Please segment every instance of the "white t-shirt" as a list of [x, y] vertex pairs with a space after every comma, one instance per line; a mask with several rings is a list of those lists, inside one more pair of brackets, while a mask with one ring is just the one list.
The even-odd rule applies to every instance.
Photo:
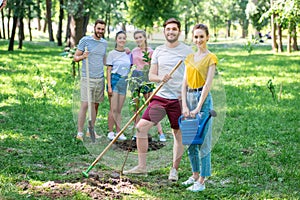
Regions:
[[113, 51], [110, 51], [107, 57], [106, 64], [108, 66], [112, 66], [112, 70], [111, 73], [116, 73], [122, 76], [128, 76], [129, 71], [130, 73], [130, 68], [132, 64], [131, 58], [131, 54], [127, 54], [126, 52], [122, 52], [115, 50], [111, 50]]
[[179, 44], [179, 45], [174, 48], [170, 48], [165, 45], [158, 46], [154, 51], [152, 57], [151, 64], [157, 64], [158, 66], [158, 76], [162, 77], [167, 74], [171, 72], [171, 71], [179, 61], [179, 59], [183, 61], [182, 63], [173, 74], [171, 79], [166, 83], [163, 86], [156, 94], [158, 96], [168, 99], [179, 99], [181, 96], [181, 88], [185, 69], [184, 60], [188, 54], [192, 53], [192, 48], [182, 43]]

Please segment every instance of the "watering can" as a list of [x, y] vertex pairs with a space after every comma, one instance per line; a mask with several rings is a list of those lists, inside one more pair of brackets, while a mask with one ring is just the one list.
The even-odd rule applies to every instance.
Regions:
[[210, 110], [209, 113], [209, 115], [203, 119], [200, 118], [199, 114], [194, 118], [186, 118], [182, 115], [178, 118], [179, 127], [182, 133], [182, 144], [186, 145], [195, 144], [203, 144], [204, 138], [203, 132], [206, 125], [208, 121], [212, 116], [214, 117], [217, 115], [215, 111], [214, 110]]

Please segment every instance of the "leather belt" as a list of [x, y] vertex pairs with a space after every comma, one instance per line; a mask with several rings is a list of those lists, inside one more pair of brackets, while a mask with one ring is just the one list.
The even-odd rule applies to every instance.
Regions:
[[197, 92], [202, 91], [203, 87], [199, 87], [201, 88], [194, 88], [196, 89], [188, 88], [187, 87], [187, 92]]

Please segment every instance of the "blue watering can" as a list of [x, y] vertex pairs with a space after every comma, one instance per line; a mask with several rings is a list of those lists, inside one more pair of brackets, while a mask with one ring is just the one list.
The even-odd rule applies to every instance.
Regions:
[[203, 132], [206, 125], [209, 119], [213, 116], [213, 117], [217, 116], [216, 112], [214, 110], [210, 110], [209, 113], [209, 114], [206, 118], [202, 119], [200, 118], [199, 114], [194, 118], [186, 118], [182, 115], [178, 118], [179, 127], [182, 133], [182, 144], [186, 145], [195, 144], [203, 144], [204, 139]]

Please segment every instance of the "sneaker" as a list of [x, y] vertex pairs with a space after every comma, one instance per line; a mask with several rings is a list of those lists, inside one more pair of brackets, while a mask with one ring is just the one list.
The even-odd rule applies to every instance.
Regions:
[[147, 170], [139, 167], [140, 166], [137, 166], [129, 170], [125, 171], [123, 171], [124, 176], [125, 175], [130, 174], [147, 174]]
[[183, 182], [182, 181], [182, 185], [186, 185], [184, 186], [190, 185], [195, 183], [196, 181], [193, 177], [189, 177], [188, 180], [187, 180]]
[[170, 171], [168, 179], [172, 181], [177, 181], [178, 179], [178, 173], [176, 169], [172, 167], [172, 169]]
[[108, 137], [109, 140], [113, 140], [115, 137], [115, 133], [113, 132], [109, 132], [107, 137]]
[[76, 135], [76, 139], [81, 140], [79, 141], [83, 141], [83, 133], [82, 132], [78, 132], [77, 137]]
[[160, 142], [166, 142], [166, 138], [164, 134], [162, 134], [164, 133], [160, 134], [159, 138]]
[[205, 190], [205, 184], [201, 184], [200, 182], [196, 181], [193, 185], [187, 188], [187, 190], [194, 192], [197, 192]]
[[123, 134], [121, 134], [118, 138], [118, 140], [122, 140], [123, 141], [127, 139], [127, 137]]

